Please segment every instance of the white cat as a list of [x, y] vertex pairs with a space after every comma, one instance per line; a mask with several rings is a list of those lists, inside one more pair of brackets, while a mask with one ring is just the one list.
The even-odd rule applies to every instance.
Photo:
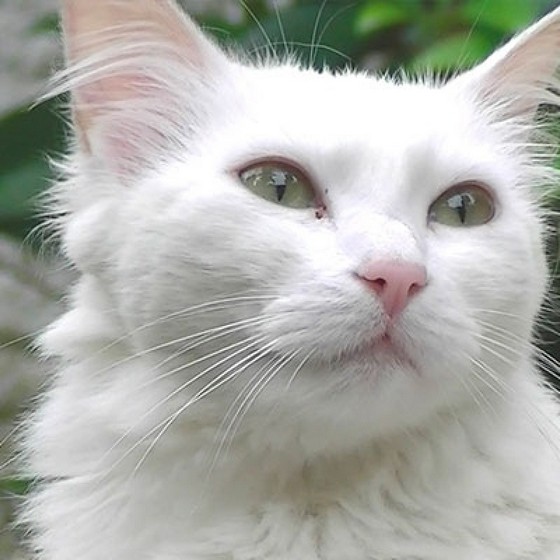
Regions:
[[560, 407], [537, 372], [531, 344], [534, 321], [547, 286], [539, 196], [554, 179], [538, 105], [559, 105], [554, 74], [560, 55], [560, 8], [529, 28], [479, 66], [445, 84], [397, 83], [363, 74], [316, 72], [291, 63], [264, 62], [256, 67], [223, 53], [168, 0], [65, 0], [64, 25], [69, 65], [62, 87], [72, 89], [76, 147], [52, 200], [66, 253], [81, 275], [68, 311], [43, 337], [42, 348], [58, 364], [51, 386], [29, 425], [25, 441], [29, 473], [39, 479], [25, 514], [39, 560], [560, 560]]

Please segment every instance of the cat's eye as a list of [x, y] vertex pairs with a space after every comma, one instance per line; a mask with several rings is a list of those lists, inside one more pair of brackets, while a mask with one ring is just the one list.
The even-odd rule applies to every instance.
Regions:
[[482, 225], [491, 221], [495, 213], [495, 206], [493, 198], [487, 189], [475, 182], [465, 182], [454, 186], [446, 191], [431, 205], [428, 216], [429, 221], [453, 227], [468, 227]]
[[297, 168], [285, 162], [271, 161], [253, 163], [239, 172], [239, 179], [249, 190], [264, 199], [291, 208], [308, 208], [317, 206], [316, 196], [310, 180]]

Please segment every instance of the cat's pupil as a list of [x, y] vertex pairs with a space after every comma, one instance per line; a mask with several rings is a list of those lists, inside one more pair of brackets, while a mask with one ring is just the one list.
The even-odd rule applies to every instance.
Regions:
[[271, 172], [271, 179], [270, 184], [275, 188], [276, 192], [276, 198], [279, 203], [282, 200], [285, 194], [288, 185], [289, 179], [289, 174], [286, 172], [279, 169]]
[[302, 173], [293, 168], [290, 164], [273, 161], [264, 161], [250, 165], [240, 172], [238, 176], [242, 184], [255, 194], [269, 201], [286, 207], [303, 209], [316, 206], [313, 188], [309, 179]]
[[468, 210], [471, 207], [475, 204], [475, 200], [474, 196], [470, 193], [461, 193], [453, 196], [449, 198], [448, 203], [450, 208], [456, 211], [462, 224], [465, 224]]

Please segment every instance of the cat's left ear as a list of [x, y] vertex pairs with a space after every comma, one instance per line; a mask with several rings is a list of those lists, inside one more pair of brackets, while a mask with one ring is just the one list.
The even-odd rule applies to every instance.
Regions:
[[504, 118], [532, 119], [539, 105], [548, 102], [556, 105], [560, 104], [558, 93], [560, 85], [557, 75], [557, 71], [560, 64], [560, 8], [557, 8], [504, 45], [478, 66], [452, 80], [447, 86], [466, 88], [484, 105], [489, 105]]

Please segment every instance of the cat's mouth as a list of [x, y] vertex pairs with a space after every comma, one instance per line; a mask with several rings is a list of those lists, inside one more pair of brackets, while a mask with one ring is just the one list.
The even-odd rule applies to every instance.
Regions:
[[389, 366], [418, 371], [415, 362], [409, 353], [392, 330], [389, 327], [385, 332], [365, 342], [357, 347], [340, 353], [340, 362], [356, 361], [381, 367], [385, 366]]

